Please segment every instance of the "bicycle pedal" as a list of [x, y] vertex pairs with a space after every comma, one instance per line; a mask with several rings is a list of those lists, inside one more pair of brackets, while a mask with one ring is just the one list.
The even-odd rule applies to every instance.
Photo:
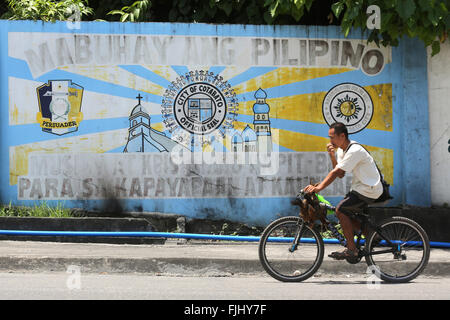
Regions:
[[356, 264], [360, 262], [361, 261], [361, 257], [359, 255], [354, 257], [349, 257], [345, 258], [346, 261], [351, 264]]

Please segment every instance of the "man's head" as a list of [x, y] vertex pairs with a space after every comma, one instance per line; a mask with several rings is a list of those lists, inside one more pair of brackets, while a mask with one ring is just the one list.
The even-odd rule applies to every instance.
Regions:
[[331, 144], [336, 148], [337, 147], [342, 147], [348, 140], [348, 131], [346, 127], [343, 123], [339, 122], [338, 122], [331, 124], [329, 131], [329, 136]]

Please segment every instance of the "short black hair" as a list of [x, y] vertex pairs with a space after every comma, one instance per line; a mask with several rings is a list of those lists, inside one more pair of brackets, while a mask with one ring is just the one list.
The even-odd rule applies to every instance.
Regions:
[[334, 122], [330, 127], [331, 130], [333, 128], [336, 134], [339, 134], [337, 135], [344, 133], [346, 138], [348, 139], [348, 132], [347, 128], [344, 123], [338, 122]]

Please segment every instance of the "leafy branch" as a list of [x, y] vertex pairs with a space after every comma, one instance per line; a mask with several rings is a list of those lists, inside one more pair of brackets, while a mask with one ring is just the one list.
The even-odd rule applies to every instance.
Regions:
[[[436, 54], [440, 51], [440, 43], [443, 43], [448, 37], [448, 33], [450, 29], [450, 1], [428, 0], [360, 0], [356, 1], [350, 0], [340, 0], [332, 5], [332, 10], [337, 19], [342, 17], [341, 24], [341, 30], [346, 37], [352, 28], [360, 28], [364, 31], [369, 30], [368, 41], [384, 45], [397, 46], [402, 36], [417, 37], [422, 40], [426, 47], [432, 46], [432, 56]], [[381, 27], [379, 29], [368, 30], [366, 25], [367, 19], [366, 9], [370, 5], [377, 5], [380, 9]]]
[[8, 3], [9, 11], [5, 17], [11, 20], [36, 20], [49, 21], [53, 22], [57, 20], [67, 20], [76, 15], [80, 17], [80, 18], [85, 15], [90, 15], [93, 13], [93, 9], [87, 6], [87, 1], [83, 0], [67, 0], [61, 1], [39, 0], [9, 0]]
[[120, 22], [124, 22], [128, 21], [131, 22], [144, 21], [145, 17], [146, 10], [151, 7], [151, 2], [148, 0], [137, 0], [133, 4], [129, 6], [125, 6], [120, 10], [113, 10], [107, 13], [110, 15], [120, 15]]

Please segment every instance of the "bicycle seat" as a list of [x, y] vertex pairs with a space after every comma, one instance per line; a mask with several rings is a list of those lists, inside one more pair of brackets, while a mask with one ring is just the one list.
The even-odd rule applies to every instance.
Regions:
[[378, 207], [382, 207], [389, 203], [391, 199], [388, 199], [382, 202], [376, 202], [366, 205], [370, 208]]

